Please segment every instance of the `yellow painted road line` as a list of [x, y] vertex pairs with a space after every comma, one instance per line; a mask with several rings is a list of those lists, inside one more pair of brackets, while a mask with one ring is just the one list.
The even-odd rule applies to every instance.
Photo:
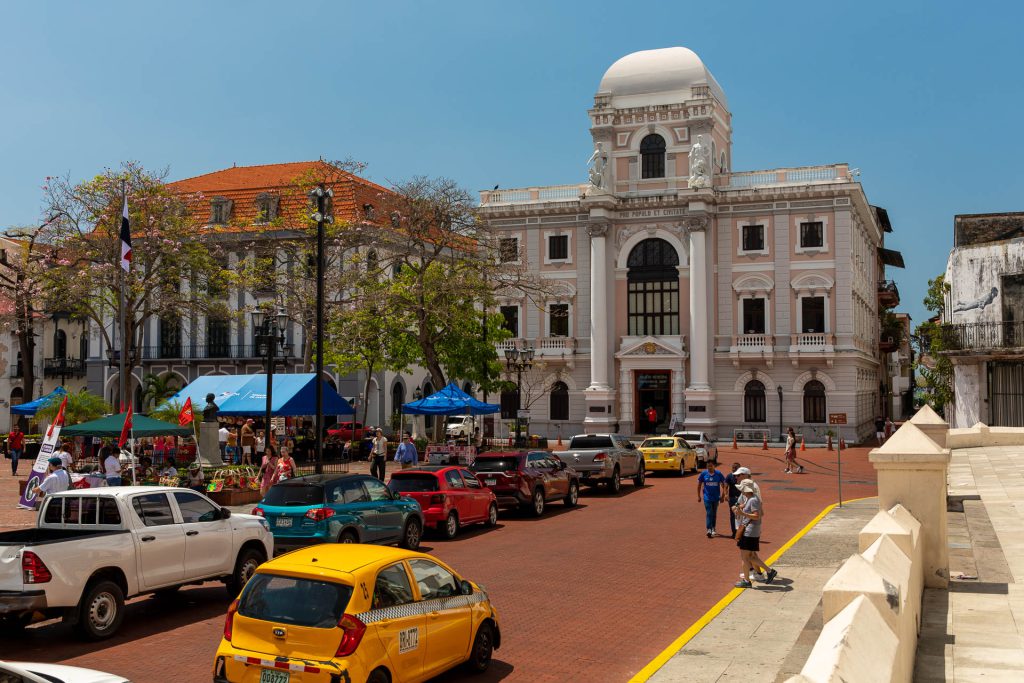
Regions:
[[[709, 623], [716, 617], [746, 589], [734, 588], [695, 622], [666, 648], [630, 679], [628, 683], [645, 683], [679, 651]], [[769, 565], [777, 561], [780, 557], [824, 518], [829, 513], [838, 505], [832, 504], [825, 508], [803, 528], [792, 537], [776, 552], [765, 561]], [[865, 497], [842, 501], [846, 504], [866, 499]]]

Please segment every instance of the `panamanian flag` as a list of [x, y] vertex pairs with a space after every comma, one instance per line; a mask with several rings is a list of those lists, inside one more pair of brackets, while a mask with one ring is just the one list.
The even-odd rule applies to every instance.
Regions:
[[120, 230], [121, 254], [121, 266], [125, 272], [129, 272], [131, 263], [132, 253], [127, 197], [125, 194], [123, 205], [123, 209]]

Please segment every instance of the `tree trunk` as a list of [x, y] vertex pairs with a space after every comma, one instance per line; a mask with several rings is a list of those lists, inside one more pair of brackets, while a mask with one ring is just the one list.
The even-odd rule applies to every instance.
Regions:
[[[367, 423], [367, 419], [369, 398], [369, 388], [373, 370], [373, 365], [371, 362], [366, 369], [366, 379], [364, 383], [364, 389], [363, 394], [364, 400], [363, 402], [362, 423], [365, 427]], [[378, 427], [382, 425], [374, 425]]]

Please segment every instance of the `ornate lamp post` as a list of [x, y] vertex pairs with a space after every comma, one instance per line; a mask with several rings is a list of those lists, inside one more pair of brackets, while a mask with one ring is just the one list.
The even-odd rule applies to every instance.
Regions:
[[265, 443], [269, 449], [273, 432], [271, 424], [272, 414], [272, 385], [278, 347], [284, 352], [287, 348], [285, 341], [285, 330], [288, 320], [287, 314], [281, 311], [276, 314], [269, 314], [265, 311], [256, 309], [251, 313], [255, 342], [265, 345], [267, 383], [265, 413]]
[[324, 257], [325, 223], [333, 223], [333, 218], [330, 214], [332, 206], [333, 190], [325, 187], [321, 184], [309, 192], [309, 196], [316, 204], [316, 208], [311, 217], [317, 224], [316, 261], [316, 303], [315, 326], [315, 372], [316, 376], [315, 393], [316, 417], [315, 415], [316, 453], [315, 471], [320, 474], [323, 470], [323, 440], [324, 436], [323, 397], [323, 385], [324, 361], [323, 356], [324, 328]]
[[523, 438], [519, 416], [519, 411], [521, 404], [521, 383], [522, 373], [531, 368], [535, 352], [531, 346], [523, 349], [513, 348], [504, 350], [508, 372], [515, 372], [517, 377], [516, 384], [516, 418], [515, 422], [516, 436], [516, 447], [523, 447], [525, 439]]
[[779, 400], [779, 425], [780, 439], [784, 441], [783, 432], [783, 390], [780, 384], [776, 386]]

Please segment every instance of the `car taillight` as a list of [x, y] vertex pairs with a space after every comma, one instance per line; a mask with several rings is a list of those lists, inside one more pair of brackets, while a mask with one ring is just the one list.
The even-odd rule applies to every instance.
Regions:
[[22, 558], [23, 581], [27, 584], [34, 584], [45, 583], [51, 581], [52, 575], [41, 559], [34, 553], [30, 551], [24, 551]]
[[337, 625], [342, 629], [343, 634], [335, 656], [344, 657], [352, 655], [359, 645], [366, 630], [366, 625], [359, 619], [355, 616], [350, 614], [344, 614]]
[[446, 498], [445, 494], [432, 494], [430, 498], [430, 505], [444, 505]]
[[229, 642], [232, 640], [233, 626], [233, 618], [238, 610], [239, 600], [236, 598], [229, 607], [226, 617], [223, 633], [223, 638]]
[[593, 458], [594, 461], [603, 461], [607, 459], [608, 458], [607, 454], [603, 452], [598, 452]]
[[321, 508], [314, 508], [307, 511], [305, 515], [306, 517], [318, 522], [333, 516], [335, 513], [333, 509], [325, 507]]
[[251, 511], [251, 514], [258, 516], [265, 517], [265, 513], [263, 509], [261, 507], [257, 506]]

